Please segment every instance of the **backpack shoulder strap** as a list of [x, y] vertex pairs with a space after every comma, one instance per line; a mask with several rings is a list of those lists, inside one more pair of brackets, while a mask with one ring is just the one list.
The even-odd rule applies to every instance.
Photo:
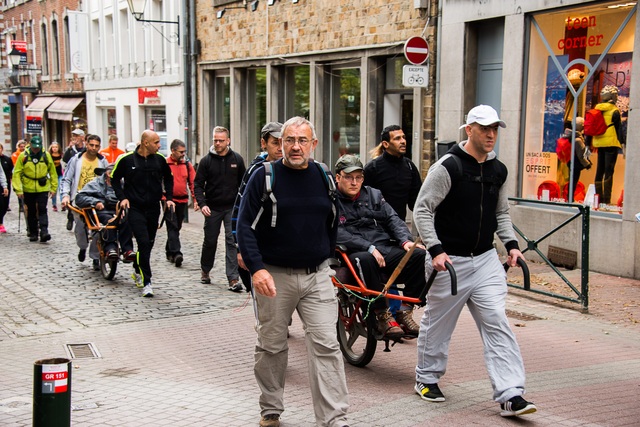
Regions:
[[264, 166], [265, 174], [265, 183], [263, 193], [261, 200], [261, 206], [251, 226], [254, 231], [260, 218], [265, 209], [265, 205], [268, 199], [270, 199], [272, 203], [272, 214], [271, 227], [276, 227], [277, 211], [277, 200], [273, 192], [273, 187], [275, 179], [273, 172], [273, 166], [271, 162], [266, 161], [261, 164]]
[[327, 188], [329, 197], [331, 201], [333, 218], [332, 219], [332, 224], [335, 224], [335, 220], [337, 216], [337, 199], [336, 195], [337, 191], [335, 182], [328, 167], [325, 163], [314, 161], [314, 162], [323, 175]]

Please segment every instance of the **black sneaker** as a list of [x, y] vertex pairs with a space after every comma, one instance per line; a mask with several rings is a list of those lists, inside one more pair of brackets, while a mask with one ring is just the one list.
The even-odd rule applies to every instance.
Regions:
[[430, 384], [426, 384], [417, 382], [414, 388], [415, 392], [424, 400], [432, 402], [441, 402], [445, 401], [445, 397], [439, 388], [437, 383]]
[[525, 399], [520, 396], [516, 396], [503, 403], [500, 404], [501, 410], [500, 416], [505, 417], [509, 417], [530, 414], [537, 411], [536, 405], [531, 402], [526, 401]]
[[175, 261], [175, 259], [173, 255], [167, 254], [166, 257], [167, 261], [171, 262], [172, 263], [176, 262]]
[[92, 267], [94, 271], [100, 271], [100, 265], [99, 260], [95, 259], [93, 259], [92, 262]]
[[181, 267], [181, 266], [183, 262], [183, 255], [181, 254], [176, 254], [174, 258], [174, 262], [176, 267]]
[[29, 237], [29, 241], [32, 242], [37, 242], [38, 240], [38, 236], [36, 235], [31, 235], [30, 233]]
[[51, 241], [51, 236], [46, 229], [42, 229], [40, 233], [40, 242], [44, 243], [49, 241], [50, 239]]
[[69, 217], [66, 225], [66, 229], [69, 231], [71, 231], [72, 230], [74, 221], [73, 218], [74, 217]]
[[81, 263], [82, 262], [86, 259], [86, 249], [80, 249], [78, 255], [78, 259]]

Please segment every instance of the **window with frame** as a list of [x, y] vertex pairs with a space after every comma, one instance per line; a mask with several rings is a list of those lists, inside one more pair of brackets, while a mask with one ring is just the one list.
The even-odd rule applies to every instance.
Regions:
[[[632, 54], [634, 46], [636, 6], [611, 7], [618, 4], [613, 2], [600, 2], [582, 7], [537, 14], [530, 17], [530, 40], [526, 88], [525, 125], [522, 172], [522, 197], [550, 201], [586, 203], [601, 211], [622, 213], [626, 161], [624, 152], [629, 106], [629, 86], [632, 69]], [[604, 134], [592, 136], [590, 110], [599, 109], [608, 127]]]

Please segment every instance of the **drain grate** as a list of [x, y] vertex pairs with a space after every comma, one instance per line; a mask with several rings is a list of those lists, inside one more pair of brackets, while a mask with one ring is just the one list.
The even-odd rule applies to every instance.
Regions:
[[66, 344], [66, 349], [68, 354], [71, 359], [78, 359], [97, 358], [101, 357], [94, 344], [92, 343], [83, 343], [79, 344]]

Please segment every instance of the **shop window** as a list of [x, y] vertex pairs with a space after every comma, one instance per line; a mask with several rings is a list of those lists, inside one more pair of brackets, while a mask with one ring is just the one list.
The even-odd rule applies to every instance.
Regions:
[[259, 68], [248, 70], [248, 96], [247, 103], [249, 116], [242, 122], [249, 126], [248, 132], [249, 150], [251, 159], [260, 152], [260, 142], [261, 128], [267, 122], [266, 81], [266, 68]]
[[360, 122], [361, 76], [359, 68], [350, 68], [348, 69], [333, 69], [331, 73], [332, 80], [331, 89], [331, 155], [331, 164], [335, 164], [335, 161], [342, 155], [346, 153], [360, 155]]
[[106, 109], [107, 132], [108, 135], [116, 135], [117, 137], [117, 121], [116, 110], [117, 109], [113, 108]]
[[[599, 2], [585, 7], [566, 9], [532, 16], [526, 88], [526, 110], [522, 173], [522, 197], [564, 202], [585, 202], [602, 211], [621, 213], [623, 205], [625, 161], [624, 148], [629, 107], [629, 86], [632, 69], [632, 56], [635, 27], [635, 5], [618, 7], [614, 2]], [[602, 110], [607, 124], [616, 123], [608, 128], [605, 134], [596, 136], [584, 135], [584, 122], [588, 111], [594, 108]], [[615, 110], [620, 118], [619, 122], [613, 119]]]
[[215, 94], [214, 112], [213, 116], [214, 120], [214, 124], [211, 128], [212, 131], [214, 125], [215, 126], [219, 125], [229, 129], [230, 127], [230, 79], [229, 75], [216, 75], [214, 92]]
[[286, 68], [286, 100], [285, 109], [287, 118], [299, 116], [309, 119], [310, 109], [310, 70], [308, 66], [294, 66]]

